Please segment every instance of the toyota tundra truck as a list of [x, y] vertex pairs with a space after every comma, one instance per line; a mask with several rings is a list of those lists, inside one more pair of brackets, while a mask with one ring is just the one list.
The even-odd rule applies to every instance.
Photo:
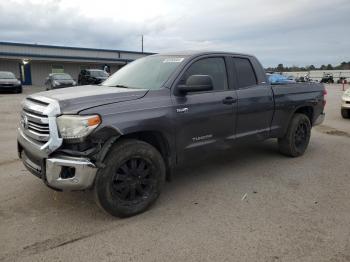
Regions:
[[264, 69], [254, 56], [236, 53], [216, 52], [178, 52], [173, 53], [151, 55], [137, 60], [125, 66], [99, 85], [81, 86], [38, 93], [28, 96], [22, 103], [21, 119], [18, 131], [18, 153], [26, 168], [45, 183], [50, 188], [61, 191], [82, 190], [92, 189], [98, 205], [113, 216], [122, 217], [131, 216], [145, 211], [156, 201], [166, 180], [172, 177], [177, 167], [207, 153], [231, 147], [238, 143], [261, 141], [271, 138], [276, 138], [281, 153], [291, 157], [297, 157], [303, 155], [309, 143], [312, 127], [323, 122], [326, 91], [321, 83], [296, 83], [273, 85], [268, 82]]

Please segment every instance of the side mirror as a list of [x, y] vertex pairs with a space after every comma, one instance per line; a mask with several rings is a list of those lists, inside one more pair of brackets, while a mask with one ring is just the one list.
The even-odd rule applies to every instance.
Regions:
[[213, 90], [213, 81], [211, 76], [207, 75], [192, 75], [187, 78], [186, 83], [185, 85], [178, 85], [178, 89], [180, 92], [185, 94], [189, 92], [208, 91]]

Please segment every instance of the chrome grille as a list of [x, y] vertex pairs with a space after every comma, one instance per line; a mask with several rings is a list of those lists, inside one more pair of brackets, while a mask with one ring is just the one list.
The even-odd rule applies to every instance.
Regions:
[[35, 94], [28, 97], [22, 101], [22, 106], [20, 126], [18, 129], [18, 141], [23, 147], [24, 151], [28, 151], [35, 155], [46, 158], [62, 145], [63, 140], [59, 135], [56, 120], [57, 116], [61, 115], [60, 105], [57, 100]]
[[44, 142], [49, 140], [50, 134], [48, 118], [47, 116], [36, 114], [38, 113], [28, 112], [27, 110], [23, 110], [22, 117], [26, 122], [24, 128], [25, 129], [27, 134], [32, 138], [39, 141], [44, 141]]
[[26, 135], [35, 140], [39, 142], [46, 142], [49, 140], [50, 136], [49, 120], [47, 115], [44, 115], [43, 113], [48, 104], [31, 98], [27, 98], [24, 105], [21, 116], [21, 123], [22, 129]]

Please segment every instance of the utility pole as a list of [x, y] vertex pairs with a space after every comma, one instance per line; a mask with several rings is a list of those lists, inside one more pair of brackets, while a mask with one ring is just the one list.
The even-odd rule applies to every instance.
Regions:
[[144, 49], [143, 37], [143, 33], [141, 36], [141, 48], [142, 54]]

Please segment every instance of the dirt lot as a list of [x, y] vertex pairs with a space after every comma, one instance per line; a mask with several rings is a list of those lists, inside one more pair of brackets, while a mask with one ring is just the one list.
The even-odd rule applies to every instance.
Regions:
[[59, 193], [46, 188], [41, 181], [26, 171], [16, 155], [16, 130], [21, 99], [27, 94], [41, 88], [26, 89], [24, 95], [0, 94], [0, 110], [2, 118], [0, 122], [0, 166], [1, 170], [0, 197], [0, 261], [230, 261], [350, 261], [350, 120], [343, 120], [340, 115], [340, 98], [342, 93], [339, 85], [328, 86], [327, 118], [323, 125], [314, 129], [308, 152], [302, 157], [293, 159], [282, 156], [278, 153], [276, 143], [273, 139], [257, 145], [221, 153], [205, 162], [180, 170], [172, 183], [167, 184], [159, 200], [153, 208], [146, 213], [127, 219], [114, 218], [100, 211], [96, 206], [89, 192]]

